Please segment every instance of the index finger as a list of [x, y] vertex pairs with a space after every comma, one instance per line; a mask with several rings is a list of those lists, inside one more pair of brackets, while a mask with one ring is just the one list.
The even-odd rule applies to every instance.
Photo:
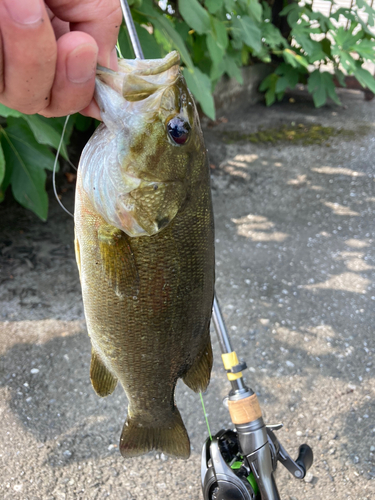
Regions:
[[71, 30], [78, 31], [82, 31], [91, 35], [97, 43], [99, 48], [98, 60], [99, 64], [108, 67], [110, 64], [110, 58], [111, 52], [117, 42], [118, 33], [122, 20], [122, 14], [119, 0], [71, 0], [68, 2], [65, 0], [46, 0], [46, 3], [56, 16], [60, 19], [70, 23]]

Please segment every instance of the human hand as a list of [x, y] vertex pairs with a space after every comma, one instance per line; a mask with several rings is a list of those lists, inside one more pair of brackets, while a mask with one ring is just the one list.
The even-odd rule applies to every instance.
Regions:
[[99, 111], [93, 98], [95, 83], [95, 75], [96, 63], [117, 70], [117, 56], [114, 48], [122, 18], [119, 0], [45, 0], [0, 0], [0, 103], [26, 114], [38, 113], [47, 117], [62, 116], [80, 111], [85, 114], [99, 119]]

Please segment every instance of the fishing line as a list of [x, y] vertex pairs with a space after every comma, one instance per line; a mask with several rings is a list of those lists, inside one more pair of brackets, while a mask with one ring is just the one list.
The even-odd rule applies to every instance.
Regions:
[[117, 40], [116, 47], [118, 54], [120, 58], [124, 58], [123, 57], [120, 46], [119, 41], [120, 40]]
[[208, 420], [208, 418], [205, 407], [203, 397], [202, 392], [199, 392], [202, 405], [204, 415], [208, 431], [211, 442], [212, 441], [212, 437]]
[[68, 210], [66, 208], [62, 203], [58, 196], [56, 186], [56, 172], [58, 157], [59, 156], [62, 145], [65, 132], [70, 116], [69, 114], [66, 118], [63, 128], [63, 129], [59, 144], [56, 154], [53, 169], [53, 175], [52, 180], [53, 184], [53, 188], [55, 196], [58, 202], [65, 212], [69, 214], [70, 216], [74, 218], [73, 214]]

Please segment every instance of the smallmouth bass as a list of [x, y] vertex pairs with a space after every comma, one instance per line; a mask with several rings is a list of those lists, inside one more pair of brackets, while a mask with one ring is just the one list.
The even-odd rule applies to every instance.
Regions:
[[214, 287], [214, 232], [208, 160], [195, 104], [179, 68], [179, 54], [174, 51], [161, 60], [119, 60], [118, 72], [102, 68], [98, 69], [95, 94], [103, 121], [85, 147], [79, 164], [75, 208], [75, 245], [88, 331], [92, 345], [90, 376], [93, 387], [98, 395], [103, 397], [112, 393], [119, 380], [129, 400], [128, 413], [120, 440], [120, 452], [125, 457], [134, 457], [155, 449], [176, 457], [188, 458], [190, 451], [189, 438], [174, 399], [175, 386], [180, 377], [193, 391], [205, 390], [209, 382], [212, 365], [212, 352], [209, 333]]

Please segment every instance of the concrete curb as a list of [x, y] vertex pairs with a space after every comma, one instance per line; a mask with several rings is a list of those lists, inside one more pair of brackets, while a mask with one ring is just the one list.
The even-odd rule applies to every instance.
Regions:
[[263, 99], [263, 95], [258, 90], [259, 85], [264, 78], [274, 70], [270, 65], [259, 63], [251, 66], [243, 67], [241, 71], [243, 79], [243, 84], [241, 84], [234, 78], [230, 78], [227, 76], [223, 76], [216, 86], [214, 93], [214, 98], [216, 110], [220, 110], [224, 111], [230, 108], [233, 108], [233, 104], [237, 101], [249, 104], [254, 104]]

